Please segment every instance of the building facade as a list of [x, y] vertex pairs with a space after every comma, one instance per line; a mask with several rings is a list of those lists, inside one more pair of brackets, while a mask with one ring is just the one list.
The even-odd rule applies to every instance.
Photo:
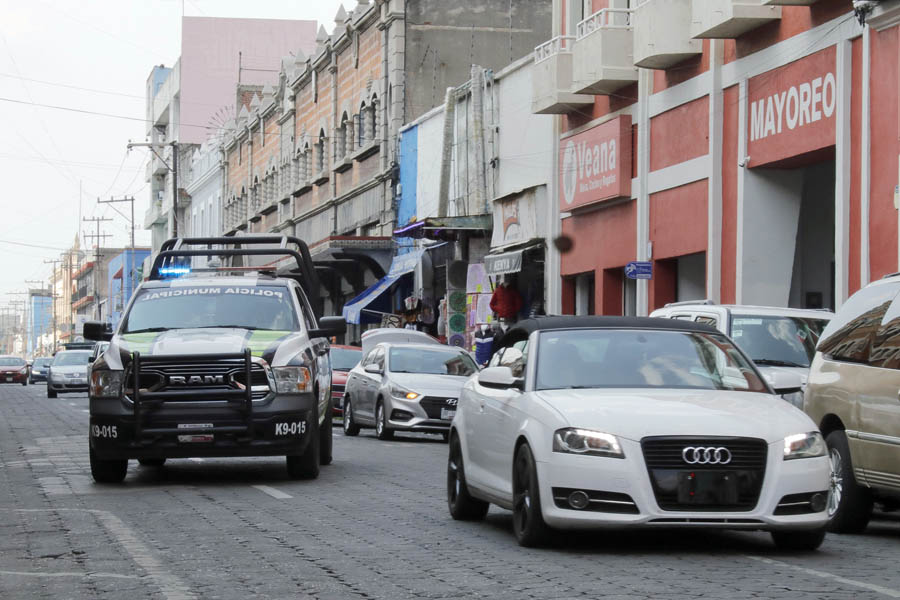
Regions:
[[307, 242], [323, 274], [325, 311], [339, 313], [344, 303], [387, 275], [396, 249], [391, 236], [396, 225], [397, 191], [400, 164], [399, 136], [402, 126], [444, 102], [445, 88], [468, 80], [472, 63], [500, 69], [514, 57], [529, 53], [534, 42], [546, 36], [550, 27], [550, 3], [543, 1], [470, 0], [453, 6], [434, 0], [360, 0], [352, 10], [339, 9], [331, 35], [320, 26], [314, 51], [284, 57], [278, 81], [251, 97], [225, 129], [226, 181], [224, 228], [228, 234], [275, 232], [295, 235]]
[[30, 357], [52, 354], [53, 342], [53, 302], [50, 290], [44, 289], [30, 289], [28, 295], [28, 315], [26, 355]]
[[129, 248], [111, 257], [106, 270], [107, 276], [106, 288], [107, 294], [104, 314], [101, 317], [115, 329], [134, 292], [140, 283], [144, 261], [150, 256], [150, 248]]
[[[728, 0], [632, 0], [554, 0], [554, 37], [536, 49], [532, 110], [553, 120], [558, 131], [554, 193], [561, 231], [574, 245], [560, 258], [562, 310], [567, 313], [644, 314], [671, 301], [705, 298], [723, 302], [835, 309], [856, 289], [898, 268], [898, 111], [878, 108], [896, 104], [899, 1], [864, 3], [866, 9], [854, 12], [852, 3], [841, 0], [749, 2]], [[652, 279], [635, 281], [625, 276], [625, 266], [634, 261], [652, 262]]]

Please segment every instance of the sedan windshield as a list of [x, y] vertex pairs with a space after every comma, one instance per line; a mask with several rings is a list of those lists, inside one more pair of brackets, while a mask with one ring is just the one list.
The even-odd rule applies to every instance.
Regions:
[[69, 366], [88, 365], [91, 354], [89, 351], [72, 351], [68, 352], [61, 352], [54, 357], [53, 366]]
[[389, 367], [391, 372], [400, 373], [435, 374], [462, 376], [469, 376], [476, 372], [477, 368], [470, 356], [458, 350], [452, 349], [430, 349], [426, 350], [420, 347], [391, 347], [390, 352]]
[[0, 366], [25, 366], [25, 362], [23, 359], [15, 357], [0, 357]]
[[34, 361], [33, 366], [34, 367], [44, 367], [52, 363], [52, 359], [48, 358], [39, 358]]
[[289, 289], [282, 287], [246, 286], [202, 286], [162, 289], [145, 289], [140, 292], [131, 308], [121, 332], [121, 334], [179, 329], [224, 327], [260, 330], [295, 331], [299, 328]]
[[536, 389], [594, 388], [662, 388], [736, 390], [768, 393], [768, 389], [753, 367], [729, 340], [723, 335], [681, 331], [582, 329], [543, 332], [538, 347]]
[[810, 367], [820, 335], [829, 321], [822, 319], [775, 316], [735, 315], [732, 322], [731, 337], [753, 361], [762, 366]]
[[362, 355], [361, 349], [336, 348], [332, 347], [330, 351], [331, 362], [333, 370], [342, 371], [349, 371], [360, 362]]

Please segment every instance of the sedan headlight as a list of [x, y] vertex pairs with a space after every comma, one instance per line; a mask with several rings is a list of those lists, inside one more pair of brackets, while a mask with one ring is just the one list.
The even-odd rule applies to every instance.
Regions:
[[114, 371], [110, 370], [93, 370], [91, 373], [90, 388], [90, 395], [94, 397], [105, 398], [119, 398], [122, 394], [124, 376], [124, 372], [118, 370]]
[[564, 428], [556, 431], [553, 440], [553, 452], [580, 454], [618, 458], [625, 458], [619, 440], [614, 435], [597, 431], [574, 428]]
[[827, 452], [827, 447], [823, 438], [820, 432], [816, 431], [812, 432], [797, 434], [789, 436], [784, 439], [784, 460], [825, 456]]
[[417, 393], [396, 384], [391, 384], [391, 396], [398, 399], [415, 400], [421, 395]]
[[273, 367], [272, 370], [275, 380], [277, 393], [284, 394], [295, 394], [311, 392], [313, 388], [313, 384], [310, 372], [307, 367], [295, 366], [284, 366], [282, 367]]

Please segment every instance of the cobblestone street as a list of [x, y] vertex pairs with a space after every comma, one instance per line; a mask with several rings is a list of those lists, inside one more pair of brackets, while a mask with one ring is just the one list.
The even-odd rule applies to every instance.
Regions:
[[864, 536], [829, 536], [819, 552], [794, 555], [776, 552], [767, 533], [671, 531], [558, 534], [551, 549], [531, 550], [518, 547], [511, 531], [509, 512], [492, 508], [485, 523], [457, 523], [449, 517], [444, 498], [446, 447], [437, 436], [399, 435], [394, 442], [380, 442], [366, 429], [358, 438], [345, 438], [336, 427], [334, 461], [315, 481], [298, 482], [287, 479], [283, 459], [172, 460], [162, 469], [139, 467], [134, 460], [124, 485], [98, 486], [90, 478], [87, 445], [87, 397], [79, 394], [47, 399], [44, 385], [0, 387], [0, 598], [332, 598], [742, 598], [900, 598], [900, 574], [897, 569], [900, 515], [878, 513]]

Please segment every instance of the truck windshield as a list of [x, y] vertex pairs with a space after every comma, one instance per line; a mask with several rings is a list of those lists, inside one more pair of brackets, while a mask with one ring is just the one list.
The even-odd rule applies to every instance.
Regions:
[[753, 361], [762, 366], [809, 367], [822, 331], [828, 323], [827, 319], [755, 315], [733, 315], [731, 337]]
[[177, 287], [158, 289], [146, 289], [139, 292], [121, 330], [122, 334], [177, 329], [206, 328], [241, 328], [251, 330], [295, 331], [300, 329], [289, 288], [270, 286], [209, 286]]

